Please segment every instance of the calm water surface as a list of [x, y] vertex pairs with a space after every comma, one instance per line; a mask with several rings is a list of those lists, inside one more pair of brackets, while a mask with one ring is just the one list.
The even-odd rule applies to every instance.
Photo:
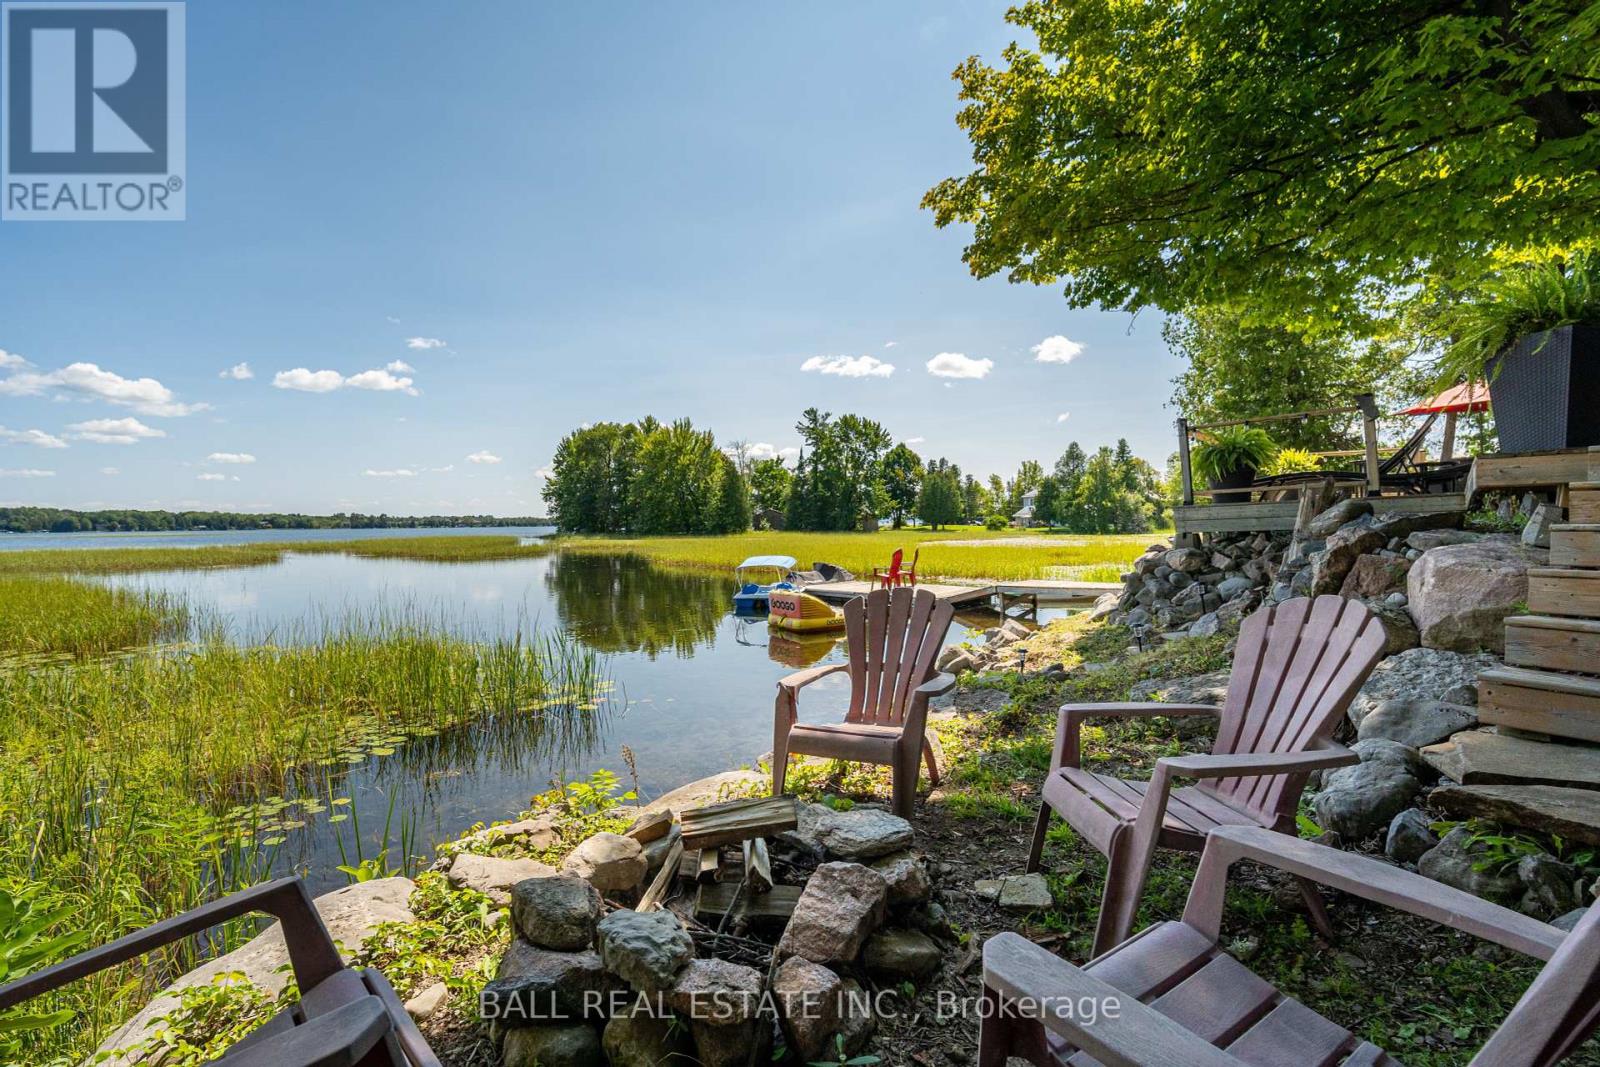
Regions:
[[[397, 813], [388, 840], [398, 846], [400, 814], [411, 813], [416, 852], [431, 856], [431, 844], [454, 837], [476, 822], [505, 818], [525, 808], [532, 794], [604, 767], [628, 779], [622, 746], [634, 753], [641, 792], [647, 799], [704, 775], [749, 764], [770, 749], [775, 682], [799, 667], [844, 660], [843, 640], [829, 637], [797, 639], [771, 633], [763, 621], [742, 620], [731, 613], [732, 579], [661, 571], [635, 557], [555, 556], [526, 560], [449, 564], [290, 553], [280, 563], [257, 567], [151, 573], [110, 578], [115, 584], [181, 593], [192, 607], [224, 622], [236, 641], [304, 639], [347, 612], [405, 609], [436, 619], [438, 625], [468, 637], [559, 629], [605, 657], [605, 672], [615, 685], [607, 707], [556, 727], [520, 731], [503, 723], [463, 728], [445, 736], [414, 740], [389, 757], [374, 757], [342, 773], [334, 792], [352, 797], [367, 855], [382, 847], [383, 824], [391, 808]], [[5, 547], [89, 547], [237, 543], [244, 541], [513, 532], [535, 538], [549, 529], [410, 531], [221, 531], [209, 534], [49, 535], [0, 539]], [[293, 836], [278, 864], [306, 869], [320, 888], [340, 883], [336, 828], [353, 852], [352, 825], [333, 827], [323, 817]], [[848, 700], [848, 679], [838, 674], [806, 688], [801, 715], [816, 721], [840, 721]], [[959, 615], [946, 640], [955, 643], [999, 619], [990, 611]]]

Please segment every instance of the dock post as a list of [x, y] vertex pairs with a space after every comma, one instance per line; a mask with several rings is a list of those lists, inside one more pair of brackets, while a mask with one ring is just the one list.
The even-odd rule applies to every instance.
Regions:
[[1177, 426], [1179, 440], [1178, 449], [1181, 477], [1182, 504], [1186, 506], [1194, 505], [1194, 494], [1189, 439], [1189, 423], [1186, 417], [1178, 417]]
[[1378, 415], [1375, 399], [1373, 393], [1364, 393], [1356, 396], [1356, 403], [1361, 408], [1365, 452], [1366, 492], [1369, 497], [1379, 496], [1381, 492], [1381, 475], [1379, 467], [1377, 426], [1376, 422]]

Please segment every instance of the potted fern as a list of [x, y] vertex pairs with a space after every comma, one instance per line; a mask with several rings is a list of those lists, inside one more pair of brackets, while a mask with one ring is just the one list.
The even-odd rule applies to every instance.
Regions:
[[1502, 451], [1527, 452], [1600, 445], [1600, 256], [1577, 252], [1563, 260], [1549, 259], [1502, 274], [1482, 286], [1482, 299], [1456, 306], [1442, 320], [1452, 339], [1438, 364], [1440, 382], [1447, 384], [1486, 378]]
[[1199, 434], [1201, 442], [1196, 448], [1192, 458], [1194, 469], [1213, 491], [1213, 501], [1218, 503], [1247, 502], [1250, 496], [1249, 489], [1259, 470], [1272, 461], [1279, 450], [1270, 436], [1262, 429], [1246, 426], [1231, 426]]

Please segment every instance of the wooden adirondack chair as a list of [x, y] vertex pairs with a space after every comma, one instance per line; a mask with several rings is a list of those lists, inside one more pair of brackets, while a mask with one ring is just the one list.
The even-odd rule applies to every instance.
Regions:
[[1, 986], [0, 1012], [89, 975], [135, 959], [159, 947], [205, 931], [231, 919], [260, 911], [279, 919], [301, 1000], [232, 1046], [218, 1063], [237, 1067], [442, 1067], [385, 977], [374, 968], [354, 969], [345, 965], [302, 880], [288, 877], [246, 889]]
[[903, 549], [897, 549], [893, 552], [888, 570], [883, 572], [874, 571], [873, 576], [873, 581], [879, 584], [882, 589], [889, 589], [898, 585], [900, 580], [900, 570], [903, 559]]
[[917, 578], [916, 572], [918, 562], [920, 555], [920, 546], [914, 550], [911, 566], [900, 573], [899, 584], [904, 585], [915, 586]]
[[[1295, 833], [1295, 808], [1309, 772], [1358, 763], [1355, 754], [1330, 740], [1336, 723], [1376, 663], [1386, 640], [1381, 624], [1364, 604], [1334, 596], [1292, 600], [1255, 612], [1241, 627], [1225, 703], [1220, 706], [1155, 703], [1071, 704], [1061, 707], [1052, 764], [1045, 785], [1027, 870], [1037, 871], [1052, 810], [1108, 857], [1107, 876], [1094, 943], [1096, 955], [1128, 938], [1156, 846], [1200, 851], [1210, 831], [1225, 825], [1257, 825]], [[1221, 720], [1211, 754], [1160, 758], [1150, 781], [1127, 781], [1080, 766], [1079, 730], [1085, 718], [1212, 715]], [[1325, 936], [1333, 936], [1320, 898], [1312, 886], [1301, 884], [1311, 918]], [[1200, 785], [1174, 788], [1174, 778], [1200, 778]]]
[[[1013, 933], [1002, 933], [984, 944], [984, 1012], [981, 1016], [978, 1067], [1002, 1067], [1009, 1055], [1034, 1064], [1100, 1064], [1109, 1067], [1258, 1067], [1269, 1064], [1291, 1067], [1400, 1067], [1398, 1060], [1280, 992], [1218, 948], [1228, 868], [1245, 858], [1469, 933], [1549, 963], [1471, 1062], [1472, 1067], [1552, 1067], [1584, 1041], [1600, 1020], [1600, 902], [1593, 905], [1570, 933], [1374, 858], [1341, 851], [1259, 827], [1229, 826], [1210, 833], [1181, 922], [1160, 922], [1079, 969]], [[1115, 998], [1116, 1016], [1100, 1009]], [[1092, 1018], [1082, 1005], [1099, 1005]]]
[[[880, 589], [848, 601], [844, 608], [849, 662], [825, 665], [794, 673], [779, 682], [774, 714], [773, 794], [783, 793], [789, 755], [804, 754], [887, 765], [893, 768], [893, 810], [903, 817], [910, 818], [920, 763], [925, 759], [932, 784], [939, 784], [939, 770], [935, 753], [924, 733], [928, 700], [954, 686], [954, 676], [936, 673], [934, 665], [953, 614], [953, 607], [924, 589]], [[821, 678], [847, 669], [851, 677], [851, 698], [845, 721], [838, 724], [802, 724], [797, 721], [799, 689]]]

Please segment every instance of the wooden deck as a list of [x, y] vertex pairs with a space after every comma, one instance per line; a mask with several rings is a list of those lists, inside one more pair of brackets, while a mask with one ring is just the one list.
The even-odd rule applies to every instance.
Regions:
[[[1292, 499], [1280, 501], [1177, 506], [1173, 509], [1176, 534], [1293, 531], [1300, 501]], [[1465, 510], [1467, 497], [1460, 493], [1368, 498], [1378, 514], [1423, 514], [1435, 512]]]
[[[937, 596], [938, 600], [959, 606], [992, 598], [996, 591], [995, 585], [981, 585], [973, 586], [918, 582], [916, 588], [929, 590]], [[830, 582], [805, 585], [804, 591], [825, 600], [835, 603], [841, 603], [866, 594], [876, 587], [875, 583], [861, 580], [840, 582]]]

